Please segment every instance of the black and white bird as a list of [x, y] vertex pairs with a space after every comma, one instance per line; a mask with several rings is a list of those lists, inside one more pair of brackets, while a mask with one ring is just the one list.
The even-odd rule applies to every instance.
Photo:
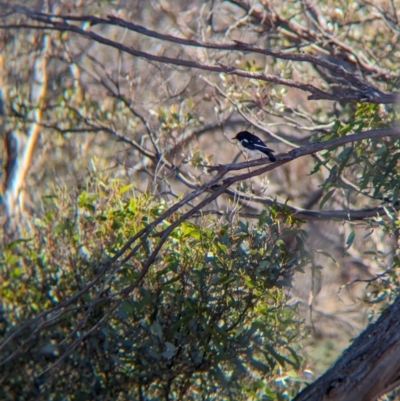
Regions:
[[240, 131], [236, 136], [232, 138], [238, 140], [240, 145], [241, 149], [246, 152], [252, 156], [256, 155], [267, 156], [271, 162], [277, 161], [273, 154], [274, 150], [270, 149], [260, 138], [253, 134], [247, 131]]

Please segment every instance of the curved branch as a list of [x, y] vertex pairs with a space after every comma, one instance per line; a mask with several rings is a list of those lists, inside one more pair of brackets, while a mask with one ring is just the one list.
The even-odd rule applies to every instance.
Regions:
[[236, 68], [232, 66], [221, 64], [208, 64], [190, 60], [159, 56], [138, 50], [109, 39], [89, 30], [67, 23], [66, 20], [75, 20], [96, 23], [123, 24], [127, 28], [136, 30], [154, 37], [155, 33], [144, 28], [113, 17], [111, 21], [93, 17], [78, 17], [54, 15], [35, 12], [25, 7], [8, 5], [0, 2], [5, 7], [10, 8], [17, 12], [22, 13], [29, 18], [39, 22], [45, 25], [16, 24], [0, 26], [2, 29], [17, 28], [44, 29], [73, 32], [89, 39], [114, 48], [140, 58], [161, 63], [181, 66], [219, 73], [226, 73], [246, 78], [264, 81], [299, 89], [312, 94], [308, 98], [312, 100], [329, 100], [345, 102], [366, 102], [382, 104], [392, 104], [400, 100], [400, 93], [384, 93], [371, 84], [339, 66], [311, 55], [303, 54], [292, 55], [265, 49], [236, 41], [234, 45], [214, 44], [182, 39], [167, 35], [157, 34], [158, 38], [162, 37], [165, 40], [177, 42], [191, 46], [205, 47], [220, 50], [238, 50], [265, 54], [284, 59], [307, 62], [311, 62], [329, 69], [334, 73], [341, 76], [356, 86], [358, 90], [349, 87], [349, 92], [332, 93], [321, 90], [313, 85], [279, 77], [274, 75], [257, 72], [252, 72]]
[[[92, 26], [100, 24], [107, 25], [112, 25], [122, 27], [145, 36], [181, 45], [218, 50], [237, 51], [242, 51], [256, 53], [274, 57], [280, 59], [302, 62], [309, 62], [320, 66], [326, 68], [336, 75], [344, 78], [361, 89], [365, 89], [372, 88], [372, 85], [355, 74], [345, 70], [344, 68], [338, 65], [310, 54], [301, 53], [299, 54], [291, 54], [256, 46], [235, 40], [233, 44], [215, 43], [204, 42], [191, 39], [180, 38], [172, 35], [160, 33], [142, 26], [122, 19], [112, 15], [109, 15], [105, 18], [84, 15], [80, 16], [60, 15], [39, 13], [35, 13], [37, 19], [43, 22], [49, 23], [51, 18], [58, 18], [64, 21], [72, 21], [87, 22]], [[26, 13], [27, 9], [22, 7], [21, 9]], [[32, 12], [30, 12], [30, 16], [32, 19]], [[15, 7], [16, 11], [19, 8]]]

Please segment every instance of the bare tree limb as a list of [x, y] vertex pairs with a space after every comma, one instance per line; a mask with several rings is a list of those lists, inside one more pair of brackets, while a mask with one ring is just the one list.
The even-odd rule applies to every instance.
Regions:
[[400, 318], [400, 296], [398, 296], [394, 303], [387, 308], [376, 322], [368, 327], [341, 356], [332, 368], [297, 395], [294, 401], [315, 401], [319, 400], [330, 401], [371, 401], [392, 390], [399, 384], [400, 374]]
[[78, 16], [60, 15], [37, 13], [36, 14], [41, 17], [40, 21], [48, 23], [48, 20], [44, 21], [41, 18], [58, 18], [64, 21], [71, 21], [88, 22], [92, 26], [100, 24], [109, 25], [114, 25], [122, 27], [146, 36], [155, 38], [161, 40], [186, 46], [191, 46], [217, 50], [242, 51], [262, 54], [273, 57], [286, 60], [302, 62], [309, 62], [328, 69], [334, 74], [341, 76], [349, 82], [362, 89], [368, 89], [374, 87], [363, 79], [338, 65], [310, 54], [301, 53], [299, 54], [291, 54], [272, 50], [261, 47], [255, 46], [239, 41], [235, 40], [234, 44], [214, 43], [203, 42], [196, 40], [181, 38], [174, 36], [160, 33], [156, 31], [150, 30], [142, 26], [111, 15], [106, 16], [108, 19], [90, 16]]
[[[232, 199], [241, 200], [247, 202], [253, 202], [270, 206], [275, 206], [279, 209], [280, 207], [284, 211], [290, 212], [293, 216], [293, 217], [308, 221], [322, 221], [327, 220], [354, 221], [377, 217], [380, 216], [387, 216], [387, 210], [400, 210], [400, 202], [398, 202], [394, 205], [368, 208], [357, 210], [352, 209], [344, 210], [311, 210], [280, 203], [273, 199], [253, 195], [239, 192], [232, 189], [227, 189], [224, 193], [232, 197]], [[239, 215], [248, 218], [259, 218], [259, 214], [241, 212]], [[228, 211], [224, 212], [220, 211], [207, 211], [201, 213], [206, 214], [211, 213], [221, 215], [225, 215], [231, 213]]]
[[[290, 55], [279, 52], [268, 51], [264, 49], [239, 42], [234, 45], [217, 45], [194, 41], [189, 41], [167, 35], [162, 35], [164, 40], [184, 43], [189, 46], [197, 46], [222, 50], [230, 49], [260, 53], [272, 55], [279, 58], [310, 62], [320, 65], [343, 77], [356, 86], [350, 90], [331, 93], [320, 89], [313, 85], [264, 73], [247, 71], [229, 65], [219, 64], [208, 64], [195, 61], [155, 55], [135, 49], [104, 37], [96, 33], [65, 22], [78, 18], [85, 18], [85, 21], [97, 23], [108, 21], [103, 19], [98, 20], [91, 17], [82, 17], [62, 16], [40, 13], [21, 6], [13, 6], [2, 3], [4, 7], [11, 8], [16, 12], [24, 14], [28, 17], [45, 25], [19, 24], [0, 25], [0, 29], [25, 28], [47, 30], [69, 31], [140, 58], [161, 63], [181, 66], [219, 73], [226, 73], [246, 78], [264, 81], [299, 89], [311, 93], [309, 100], [319, 100], [324, 99], [345, 102], [364, 102], [388, 104], [396, 103], [400, 98], [398, 93], [383, 92], [371, 84], [339, 66], [311, 55], [302, 54], [296, 55]], [[142, 27], [129, 25], [130, 28], [153, 36], [157, 35], [153, 31], [149, 32]], [[118, 20], [118, 25], [124, 24], [128, 27], [126, 21]], [[157, 34], [158, 38], [162, 34]], [[116, 23], [114, 16], [113, 22]]]
[[[348, 61], [352, 61], [351, 57], [355, 58], [358, 66], [366, 72], [370, 74], [378, 75], [385, 80], [390, 79], [396, 79], [396, 73], [382, 68], [364, 59], [366, 57], [360, 57], [355, 53], [354, 49], [344, 43], [326, 31], [323, 26], [319, 22], [315, 25], [320, 28], [317, 32], [309, 29], [296, 22], [291, 18], [286, 18], [280, 15], [276, 12], [271, 4], [267, 3], [264, 6], [266, 10], [255, 9], [250, 6], [249, 3], [243, 0], [229, 0], [231, 3], [236, 5], [246, 12], [250, 14], [252, 18], [261, 24], [273, 28], [283, 34], [293, 43], [298, 47], [301, 45], [310, 45], [318, 51], [330, 55], [325, 49], [329, 46], [337, 46], [346, 57]], [[268, 11], [268, 18], [265, 18], [264, 13]]]

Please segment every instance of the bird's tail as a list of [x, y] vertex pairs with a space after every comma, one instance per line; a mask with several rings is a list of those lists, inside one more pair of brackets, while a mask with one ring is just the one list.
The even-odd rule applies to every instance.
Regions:
[[274, 150], [267, 148], [263, 148], [265, 149], [260, 149], [262, 152], [263, 153], [268, 157], [271, 162], [275, 162], [276, 160], [275, 156], [273, 154]]

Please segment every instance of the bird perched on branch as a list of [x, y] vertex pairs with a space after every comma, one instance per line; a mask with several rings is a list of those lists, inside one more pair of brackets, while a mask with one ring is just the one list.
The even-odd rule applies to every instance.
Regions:
[[274, 150], [268, 148], [266, 144], [257, 136], [247, 131], [240, 131], [236, 136], [232, 138], [238, 140], [240, 145], [241, 149], [246, 152], [252, 156], [256, 155], [267, 156], [271, 162], [277, 161], [273, 154]]

